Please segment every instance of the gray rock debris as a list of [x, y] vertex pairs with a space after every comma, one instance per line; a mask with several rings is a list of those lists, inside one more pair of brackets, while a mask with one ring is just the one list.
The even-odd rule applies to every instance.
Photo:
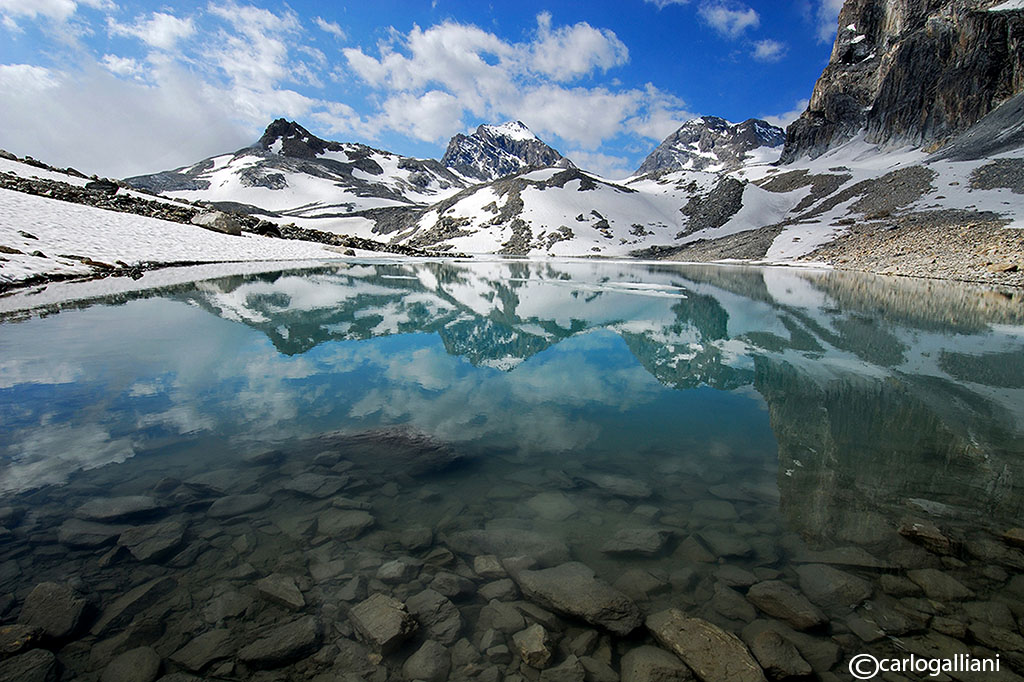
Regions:
[[152, 647], [144, 646], [132, 649], [117, 656], [105, 669], [99, 682], [154, 682], [158, 675], [161, 663], [161, 657]]
[[241, 234], [241, 224], [236, 218], [220, 211], [210, 211], [196, 214], [191, 220], [192, 224], [209, 230], [231, 235], [237, 236]]
[[544, 669], [550, 664], [552, 657], [552, 652], [549, 646], [549, 639], [547, 631], [539, 624], [534, 624], [513, 635], [513, 644], [525, 664], [536, 669]]
[[404, 662], [402, 669], [405, 680], [421, 680], [425, 682], [446, 682], [451, 668], [451, 658], [447, 649], [437, 641], [428, 640]]
[[67, 585], [48, 582], [37, 584], [25, 599], [19, 619], [19, 623], [41, 629], [46, 637], [55, 640], [65, 639], [72, 635], [80, 625], [87, 602], [79, 593]]
[[797, 630], [808, 630], [825, 624], [828, 620], [824, 613], [793, 587], [781, 581], [773, 580], [755, 584], [747, 591], [747, 599], [765, 613], [784, 620]]
[[643, 646], [630, 650], [622, 657], [620, 665], [621, 682], [685, 682], [693, 679], [693, 674], [676, 656], [662, 649], [652, 646]]
[[293, 611], [299, 611], [307, 604], [293, 577], [275, 573], [260, 580], [255, 584], [260, 595], [267, 600]]
[[376, 593], [352, 608], [349, 615], [350, 620], [358, 638], [385, 654], [392, 652], [417, 630], [417, 623], [406, 609], [405, 604], [391, 597], [381, 593]]
[[408, 599], [406, 603], [408, 610], [415, 618], [426, 633], [428, 637], [446, 646], [452, 645], [459, 639], [463, 624], [460, 612], [448, 598], [432, 589], [428, 588]]
[[570, 562], [548, 569], [520, 571], [513, 576], [525, 597], [557, 612], [581, 618], [589, 623], [603, 627], [616, 634], [627, 635], [644, 621], [639, 609], [633, 600], [596, 577], [590, 568], [580, 562]]
[[257, 669], [275, 668], [305, 657], [314, 652], [319, 645], [321, 636], [319, 623], [315, 616], [306, 616], [287, 624], [268, 628], [262, 631], [258, 639], [238, 652], [238, 659], [250, 667]]
[[658, 641], [677, 655], [705, 682], [765, 682], [763, 671], [747, 648], [739, 638], [702, 619], [688, 617], [677, 609], [668, 609], [649, 616], [646, 621], [647, 627]]

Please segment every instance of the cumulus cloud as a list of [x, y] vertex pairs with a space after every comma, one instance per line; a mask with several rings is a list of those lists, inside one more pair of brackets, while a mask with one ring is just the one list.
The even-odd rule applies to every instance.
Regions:
[[816, 0], [815, 17], [816, 39], [821, 43], [827, 43], [832, 41], [836, 33], [838, 25], [838, 17], [845, 0]]
[[[435, 115], [436, 121], [420, 121], [410, 130], [416, 138], [436, 142], [462, 129], [463, 112], [489, 120], [520, 119], [540, 135], [554, 135], [589, 150], [625, 130], [647, 136], [650, 126], [623, 127], [634, 116], [665, 118], [670, 99], [658, 99], [659, 112], [647, 111], [653, 99], [647, 90], [572, 86], [574, 80], [627, 63], [629, 51], [613, 32], [581, 22], [570, 26], [554, 27], [548, 12], [537, 16], [537, 30], [530, 40], [519, 43], [509, 42], [476, 26], [449, 21], [424, 29], [415, 25], [407, 35], [396, 32], [377, 45], [377, 56], [357, 47], [343, 50], [349, 69], [363, 82], [382, 93], [384, 98], [379, 123], [382, 128], [409, 131], [409, 122], [401, 114], [405, 105], [413, 104], [422, 115]], [[450, 94], [452, 99], [440, 98], [440, 93]]]
[[0, 120], [4, 121], [0, 145], [15, 153], [29, 154], [59, 165], [72, 165], [84, 171], [123, 176], [180, 166], [231, 147], [241, 147], [250, 139], [244, 128], [233, 122], [230, 103], [196, 87], [188, 75], [169, 69], [164, 72], [158, 86], [120, 79], [95, 61], [72, 73], [61, 73], [24, 65], [0, 65]]
[[765, 62], [776, 62], [780, 60], [785, 56], [786, 50], [785, 44], [775, 40], [769, 39], [754, 41], [754, 48], [751, 54], [755, 60]]
[[785, 128], [799, 117], [806, 109], [809, 103], [809, 99], [800, 99], [795, 104], [792, 110], [776, 115], [765, 115], [761, 117], [769, 123], [778, 127]]
[[592, 172], [604, 178], [615, 180], [628, 177], [634, 171], [626, 157], [605, 154], [577, 149], [569, 151], [566, 155], [579, 167]]
[[627, 63], [629, 56], [628, 49], [611, 30], [597, 29], [584, 22], [569, 26], [552, 29], [550, 13], [544, 12], [538, 16], [538, 38], [530, 47], [533, 69], [558, 81], [570, 81], [595, 69], [605, 70]]
[[156, 12], [146, 19], [139, 18], [134, 24], [128, 25], [120, 23], [112, 18], [108, 18], [108, 29], [112, 35], [135, 37], [151, 47], [163, 50], [171, 50], [179, 40], [185, 39], [194, 34], [195, 27], [191, 18], [180, 19], [170, 14], [160, 12]]
[[719, 1], [702, 3], [698, 11], [699, 16], [710, 26], [722, 35], [729, 38], [737, 38], [749, 29], [756, 28], [760, 22], [760, 17], [754, 9], [743, 5]]
[[[375, 45], [350, 46], [329, 54], [316, 46], [317, 35], [348, 40], [341, 26], [320, 16], [305, 22], [287, 5], [266, 9], [237, 0], [208, 0], [185, 16], [168, 9], [112, 18], [82, 15], [82, 5], [110, 7], [109, 0], [40, 0], [31, 5], [13, 0], [0, 0], [0, 15], [26, 21], [64, 21], [63, 28], [47, 34], [64, 53], [54, 59], [61, 69], [29, 64], [9, 64], [0, 71], [1, 146], [93, 172], [120, 176], [182, 165], [254, 140], [269, 120], [282, 116], [316, 123], [319, 134], [372, 142], [391, 132], [435, 144], [479, 121], [521, 120], [552, 143], [592, 152], [602, 143], [623, 135], [659, 141], [691, 116], [681, 100], [652, 86], [626, 87], [614, 81], [596, 86], [590, 78], [629, 63], [629, 50], [613, 31], [583, 22], [558, 25], [546, 11], [537, 15], [535, 27], [519, 40], [505, 39], [482, 27], [450, 20], [405, 31], [390, 28]], [[57, 35], [105, 31], [108, 36], [133, 39], [114, 51], [108, 44], [69, 40]], [[603, 173], [624, 167], [611, 158], [594, 157]], [[107, 121], [105, 129], [91, 131], [83, 121]], [[345, 83], [336, 95], [326, 89], [331, 83]]]

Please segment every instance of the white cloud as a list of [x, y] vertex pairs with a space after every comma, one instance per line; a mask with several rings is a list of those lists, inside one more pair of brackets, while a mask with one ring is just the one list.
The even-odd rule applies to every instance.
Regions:
[[776, 115], [768, 115], [762, 116], [762, 119], [773, 125], [783, 128], [785, 128], [799, 117], [806, 109], [809, 103], [809, 99], [801, 99], [796, 102], [792, 110]]
[[544, 12], [537, 16], [538, 28], [538, 39], [529, 47], [532, 54], [531, 65], [533, 69], [558, 81], [569, 81], [597, 69], [604, 71], [629, 62], [629, 53], [627, 48], [612, 31], [605, 29], [596, 29], [584, 22], [569, 26], [552, 29], [550, 13]]
[[411, 136], [424, 141], [435, 141], [449, 136], [452, 128], [462, 128], [463, 124], [461, 120], [462, 106], [454, 96], [442, 91], [432, 90], [418, 96], [406, 93], [389, 98], [384, 105], [384, 114], [388, 126], [395, 130], [405, 130]]
[[133, 25], [121, 24], [112, 18], [108, 18], [108, 29], [111, 34], [131, 37], [135, 37], [151, 47], [162, 50], [172, 50], [178, 42], [195, 34], [195, 27], [192, 18], [180, 19], [170, 14], [155, 11], [148, 19], [138, 18]]
[[61, 166], [70, 165], [90, 174], [94, 172], [118, 177], [176, 167], [249, 142], [252, 137], [234, 119], [231, 102], [206, 89], [197, 87], [193, 79], [173, 69], [162, 70], [158, 84], [149, 85], [116, 77], [97, 62], [89, 62], [73, 73], [58, 74], [36, 67], [15, 64], [0, 68], [0, 135], [0, 146], [16, 153], [27, 154]]
[[817, 6], [815, 13], [816, 29], [816, 37], [819, 43], [827, 43], [832, 41], [835, 35], [838, 25], [838, 17], [845, 0], [816, 0]]
[[344, 31], [338, 23], [328, 21], [319, 16], [314, 18], [315, 24], [323, 31], [333, 35], [340, 40], [346, 40], [347, 37]]
[[[342, 50], [350, 70], [361, 80], [384, 95], [377, 123], [381, 128], [407, 132], [411, 126], [420, 140], [433, 133], [438, 140], [460, 131], [465, 113], [487, 120], [520, 119], [541, 136], [554, 135], [588, 150], [624, 131], [625, 120], [638, 115], [649, 120], [646, 127], [640, 119], [628, 131], [647, 135], [650, 121], [657, 118], [660, 134], [666, 118], [679, 118], [668, 98], [654, 99], [647, 90], [633, 89], [613, 90], [603, 87], [570, 87], [568, 83], [586, 75], [626, 63], [629, 51], [613, 32], [595, 28], [585, 23], [554, 28], [548, 13], [537, 16], [538, 29], [529, 42], [510, 43], [478, 27], [449, 21], [424, 29], [415, 25], [407, 35], [395, 31], [377, 46], [379, 56], [373, 56], [359, 47]], [[410, 122], [398, 114], [408, 107], [434, 120]]]
[[755, 60], [765, 62], [775, 62], [780, 60], [784, 57], [787, 50], [784, 43], [770, 39], [755, 41], [752, 56]]
[[121, 57], [111, 54], [107, 54], [102, 57], [101, 62], [110, 72], [123, 77], [137, 77], [144, 73], [144, 67], [138, 60], [128, 57]]
[[593, 172], [602, 177], [614, 180], [628, 177], [633, 171], [629, 160], [625, 157], [604, 154], [596, 152], [581, 150], [572, 150], [565, 154], [570, 159], [579, 167], [585, 170]]
[[4, 93], [10, 96], [14, 96], [18, 94], [33, 93], [57, 87], [60, 83], [59, 76], [54, 72], [46, 68], [27, 64], [6, 64], [0, 66], [0, 93]]
[[743, 34], [747, 29], [756, 28], [760, 22], [759, 14], [752, 8], [737, 4], [728, 3], [720, 0], [704, 2], [697, 12], [702, 19], [722, 35], [731, 38], [736, 38]]
[[0, 15], [12, 19], [23, 17], [32, 20], [42, 17], [56, 21], [65, 21], [75, 13], [77, 6], [76, 0], [0, 0]]
[[656, 5], [659, 10], [671, 5], [677, 4], [681, 5], [684, 4], [688, 4], [689, 0], [645, 0], [645, 2]]
[[675, 96], [660, 90], [649, 82], [645, 87], [644, 94], [644, 102], [639, 113], [626, 121], [626, 128], [637, 135], [660, 142], [687, 121], [699, 116], [687, 110], [684, 101]]
[[533, 130], [541, 134], [553, 134], [592, 150], [605, 139], [615, 136], [622, 130], [622, 122], [637, 110], [639, 103], [635, 93], [627, 92], [614, 93], [603, 88], [582, 88], [568, 89], [555, 85], [548, 85], [532, 89], [525, 93], [518, 104], [520, 112], [514, 117], [525, 122]]

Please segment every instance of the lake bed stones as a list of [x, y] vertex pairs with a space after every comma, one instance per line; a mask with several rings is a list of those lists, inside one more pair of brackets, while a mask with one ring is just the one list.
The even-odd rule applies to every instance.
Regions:
[[671, 608], [648, 616], [646, 626], [658, 642], [673, 652], [705, 682], [766, 682], [763, 671], [747, 648], [739, 638], [702, 619], [688, 617], [677, 609]]
[[405, 604], [394, 598], [382, 593], [375, 593], [351, 609], [349, 617], [354, 630], [359, 639], [384, 654], [390, 653], [396, 649], [417, 630], [418, 626], [415, 620], [407, 610]]

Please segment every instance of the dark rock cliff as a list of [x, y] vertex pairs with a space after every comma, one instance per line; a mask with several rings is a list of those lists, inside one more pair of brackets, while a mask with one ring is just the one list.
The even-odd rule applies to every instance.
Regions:
[[932, 150], [967, 129], [1024, 88], [1024, 9], [993, 9], [1006, 4], [1003, 0], [847, 0], [839, 15], [839, 29], [829, 63], [816, 84], [807, 111], [789, 127], [781, 162], [787, 163], [806, 155], [815, 157], [865, 130], [867, 141], [885, 145], [914, 145]]

